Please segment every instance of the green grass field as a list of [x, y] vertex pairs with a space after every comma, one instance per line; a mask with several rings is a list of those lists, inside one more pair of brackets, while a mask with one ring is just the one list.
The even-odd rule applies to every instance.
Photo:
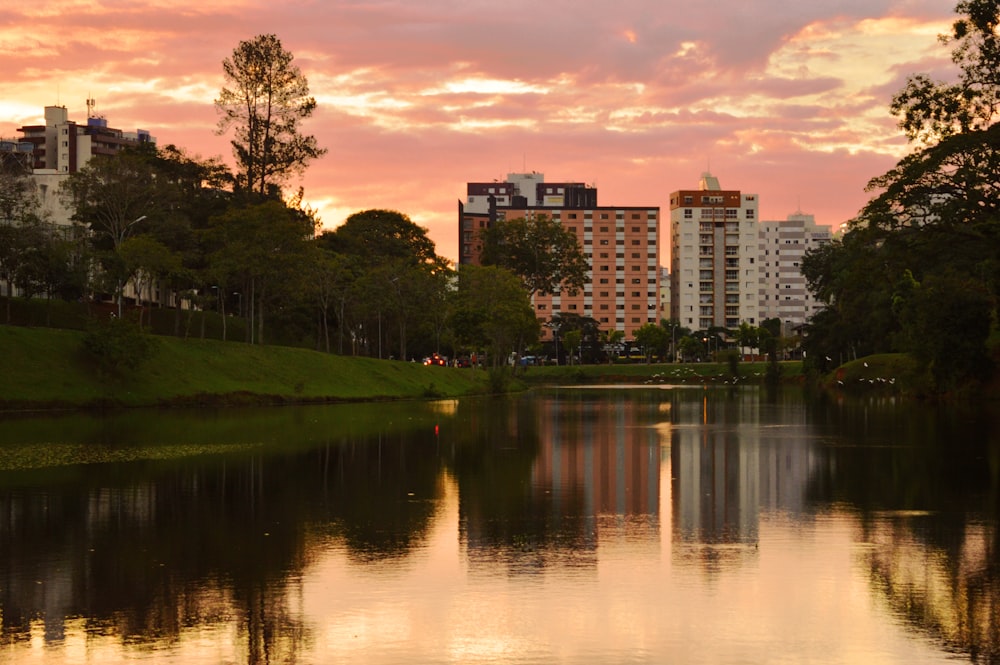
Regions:
[[91, 359], [81, 349], [82, 333], [76, 331], [0, 325], [0, 408], [112, 406], [147, 406], [177, 404], [261, 402], [291, 402], [449, 397], [487, 392], [486, 372], [469, 369], [427, 367], [414, 363], [339, 356], [294, 348], [156, 336], [156, 354], [138, 370], [112, 380], [100, 375]]

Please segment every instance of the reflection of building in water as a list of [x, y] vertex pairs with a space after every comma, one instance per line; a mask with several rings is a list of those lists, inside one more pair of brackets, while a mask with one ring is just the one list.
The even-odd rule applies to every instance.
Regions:
[[703, 392], [698, 399], [689, 393], [675, 392], [671, 446], [673, 533], [674, 541], [704, 543], [753, 543], [758, 539], [759, 511], [763, 508], [797, 514], [804, 513], [806, 489], [813, 461], [804, 415], [801, 422], [789, 421], [794, 411], [780, 413], [762, 409], [758, 391], [744, 390], [723, 396]]
[[617, 400], [583, 401], [570, 404], [559, 401], [548, 402], [543, 409], [541, 448], [532, 472], [532, 485], [552, 492], [556, 509], [574, 499], [580, 499], [579, 509], [588, 517], [602, 514], [627, 515], [658, 514], [659, 505], [659, 437], [650, 420], [639, 413], [650, 408], [647, 402], [623, 398]]
[[[577, 392], [571, 396], [534, 400], [537, 408], [529, 428], [523, 421], [527, 414], [520, 412], [518, 429], [537, 434], [529, 463], [523, 469], [523, 475], [504, 475], [500, 485], [500, 468], [493, 468], [490, 476], [462, 483], [462, 526], [471, 568], [494, 574], [498, 568], [517, 574], [537, 573], [554, 564], [589, 570], [596, 566], [598, 547], [602, 538], [612, 541], [624, 535], [634, 545], [659, 548], [660, 437], [654, 425], [663, 396], [647, 402], [632, 396], [615, 398], [603, 393], [597, 398]], [[517, 459], [516, 451], [497, 459]]]

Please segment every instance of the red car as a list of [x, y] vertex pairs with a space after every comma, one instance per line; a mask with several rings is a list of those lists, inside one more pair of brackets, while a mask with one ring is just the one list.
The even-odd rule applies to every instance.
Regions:
[[445, 358], [436, 353], [429, 357], [423, 359], [423, 365], [447, 366], [447, 362]]

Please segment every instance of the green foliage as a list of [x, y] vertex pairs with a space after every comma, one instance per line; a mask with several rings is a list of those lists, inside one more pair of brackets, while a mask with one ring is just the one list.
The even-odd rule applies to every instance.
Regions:
[[923, 365], [930, 368], [937, 387], [941, 390], [953, 389], [963, 379], [985, 379], [993, 368], [985, 345], [990, 332], [992, 309], [991, 296], [979, 282], [951, 271], [942, 275], [933, 275], [914, 288], [910, 297], [901, 306], [909, 332], [909, 349]]
[[944, 43], [953, 45], [952, 57], [960, 72], [956, 83], [937, 83], [922, 75], [911, 77], [905, 89], [895, 97], [891, 108], [910, 139], [925, 145], [903, 159], [892, 170], [870, 181], [869, 189], [879, 192], [863, 209], [843, 239], [807, 253], [802, 266], [809, 286], [827, 306], [810, 320], [804, 345], [809, 365], [823, 372], [832, 364], [881, 352], [908, 351], [931, 371], [940, 391], [983, 376], [989, 368], [985, 343], [1000, 299], [1000, 125], [995, 122], [1000, 98], [1000, 42], [996, 36], [1000, 6], [995, 0], [965, 0], [956, 6], [961, 17]]
[[635, 331], [634, 336], [635, 340], [643, 349], [646, 362], [651, 362], [654, 355], [665, 355], [664, 352], [670, 341], [667, 331], [660, 325], [650, 323], [646, 323]]
[[110, 377], [121, 377], [128, 373], [136, 371], [155, 354], [157, 347], [156, 340], [151, 336], [143, 332], [139, 326], [129, 320], [114, 318], [94, 320], [88, 327], [82, 339], [82, 349], [96, 362], [101, 373]]
[[925, 74], [918, 74], [909, 78], [904, 89], [895, 95], [890, 108], [893, 114], [900, 117], [900, 126], [910, 139], [932, 144], [948, 136], [985, 129], [994, 122], [1000, 102], [1000, 44], [996, 32], [1000, 17], [1000, 5], [994, 0], [963, 0], [956, 5], [956, 12], [965, 16], [953, 23], [951, 34], [942, 37], [942, 43], [953, 45], [952, 59], [960, 71], [956, 81], [947, 83], [934, 81]]
[[492, 266], [462, 265], [459, 272], [459, 288], [455, 296], [451, 324], [460, 343], [471, 349], [486, 349], [495, 368], [501, 366], [510, 354], [536, 342], [541, 330], [527, 294], [516, 276], [504, 269]]
[[519, 276], [529, 294], [542, 293], [553, 293], [563, 289], [572, 295], [582, 289], [589, 269], [576, 235], [546, 215], [538, 215], [527, 218], [518, 218], [495, 223], [480, 235], [483, 243], [482, 264], [502, 267]]

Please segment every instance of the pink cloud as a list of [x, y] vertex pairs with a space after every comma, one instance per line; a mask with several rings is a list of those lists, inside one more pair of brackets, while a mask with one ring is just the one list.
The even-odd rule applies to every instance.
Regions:
[[[809, 27], [829, 25], [849, 31], [863, 19], [900, 18], [899, 25], [949, 22], [954, 12], [936, 0], [843, 0], [834, 7], [794, 0], [727, 0], [695, 6], [670, 1], [634, 0], [622, 3], [439, 1], [236, 2], [128, 1], [68, 4], [39, 0], [29, 7], [0, 9], [0, 67], [5, 74], [8, 117], [0, 116], [0, 135], [11, 136], [22, 123], [38, 121], [46, 104], [64, 103], [78, 120], [85, 116], [84, 100], [92, 95], [113, 126], [149, 129], [163, 144], [174, 143], [192, 154], [230, 158], [229, 137], [214, 134], [217, 118], [212, 102], [222, 83], [221, 62], [241, 40], [273, 31], [293, 53], [322, 105], [305, 126], [330, 153], [310, 167], [302, 181], [307, 195], [335, 213], [319, 210], [329, 227], [341, 222], [345, 212], [377, 207], [399, 209], [428, 226], [441, 254], [456, 256], [455, 209], [467, 181], [488, 180], [525, 168], [543, 171], [548, 179], [595, 182], [604, 205], [666, 205], [670, 191], [693, 186], [710, 163], [726, 187], [759, 193], [764, 217], [779, 218], [801, 206], [821, 223], [838, 224], [856, 213], [867, 198], [865, 182], [892, 166], [902, 143], [887, 104], [909, 74], [927, 70], [940, 77], [948, 75], [947, 52], [928, 35], [923, 50], [895, 51], [891, 60], [862, 34], [849, 34], [851, 49], [872, 49], [869, 72], [829, 73], [846, 61], [836, 48], [820, 51], [796, 37]], [[794, 46], [799, 69], [774, 70], [774, 54]]]

